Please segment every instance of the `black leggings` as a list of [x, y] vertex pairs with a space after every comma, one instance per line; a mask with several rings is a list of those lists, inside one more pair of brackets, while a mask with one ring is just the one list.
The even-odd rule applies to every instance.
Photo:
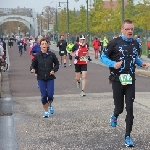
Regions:
[[130, 135], [131, 131], [132, 131], [133, 119], [134, 118], [133, 113], [133, 104], [135, 97], [135, 79], [134, 81], [133, 79], [132, 84], [125, 85], [121, 85], [121, 83], [119, 82], [112, 82], [113, 95], [115, 108], [114, 109], [114, 115], [117, 116], [123, 112], [124, 108], [124, 95], [125, 97], [126, 109], [127, 113], [125, 121], [126, 121], [126, 135]]
[[24, 44], [24, 51], [27, 51], [27, 44]]

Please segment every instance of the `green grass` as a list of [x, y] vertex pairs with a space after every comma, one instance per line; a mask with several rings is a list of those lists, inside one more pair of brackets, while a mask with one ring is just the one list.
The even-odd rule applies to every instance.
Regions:
[[142, 55], [148, 56], [148, 52], [146, 50], [142, 50]]

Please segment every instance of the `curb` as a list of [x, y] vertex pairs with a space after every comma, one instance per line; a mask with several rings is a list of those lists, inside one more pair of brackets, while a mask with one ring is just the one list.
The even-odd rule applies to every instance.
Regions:
[[150, 77], [150, 71], [140, 70], [142, 69], [137, 69], [135, 72], [136, 74], [141, 75], [148, 77]]
[[9, 78], [8, 72], [2, 72], [1, 75], [1, 97], [3, 98], [0, 98], [0, 150], [18, 150], [17, 137], [16, 138], [15, 123], [13, 113], [13, 101], [11, 95], [10, 87]]
[[[137, 75], [143, 75], [143, 76], [150, 77], [150, 70], [142, 70], [142, 69], [138, 69], [137, 67], [135, 71], [135, 74], [137, 74]], [[90, 54], [92, 55], [94, 55], [94, 52], [92, 52], [92, 50], [89, 51]], [[147, 62], [148, 60], [145, 60], [145, 59], [142, 61]], [[99, 56], [99, 53], [98, 53]], [[150, 60], [149, 60], [150, 61]], [[150, 62], [149, 63], [150, 63]], [[105, 65], [104, 65], [105, 66]]]

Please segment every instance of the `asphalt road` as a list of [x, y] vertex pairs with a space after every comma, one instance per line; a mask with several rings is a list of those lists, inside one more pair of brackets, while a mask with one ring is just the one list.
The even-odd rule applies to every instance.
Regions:
[[[23, 97], [30, 96], [40, 96], [39, 91], [37, 87], [37, 83], [35, 75], [30, 73], [29, 68], [31, 63], [29, 53], [24, 53], [20, 58], [16, 44], [15, 43], [13, 49], [9, 49], [10, 68], [9, 72], [10, 84], [11, 92], [13, 97], [17, 97], [19, 96]], [[112, 92], [111, 85], [110, 85], [108, 80], [109, 72], [108, 68], [100, 65], [101, 64], [96, 64], [96, 62], [93, 57], [93, 59], [94, 63], [90, 62], [88, 64], [87, 85], [85, 92], [88, 93], [97, 93]], [[68, 65], [66, 68], [62, 67], [59, 70], [56, 74], [55, 87], [55, 95], [71, 94], [75, 94], [80, 93], [80, 90], [76, 88], [75, 74], [74, 70], [74, 66], [69, 67]], [[136, 92], [149, 92], [150, 80], [148, 77], [147, 77], [136, 75]], [[57, 48], [55, 46], [51, 46], [51, 48], [55, 50], [56, 55], [58, 56]]]

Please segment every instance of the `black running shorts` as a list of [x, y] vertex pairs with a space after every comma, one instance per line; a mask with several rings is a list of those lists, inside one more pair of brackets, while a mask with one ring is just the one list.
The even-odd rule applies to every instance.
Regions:
[[59, 55], [61, 56], [65, 56], [63, 55], [67, 56], [67, 51], [61, 51], [63, 50], [59, 51]]
[[87, 71], [87, 64], [82, 64], [78, 65], [80, 64], [75, 64], [75, 72], [78, 72]]

